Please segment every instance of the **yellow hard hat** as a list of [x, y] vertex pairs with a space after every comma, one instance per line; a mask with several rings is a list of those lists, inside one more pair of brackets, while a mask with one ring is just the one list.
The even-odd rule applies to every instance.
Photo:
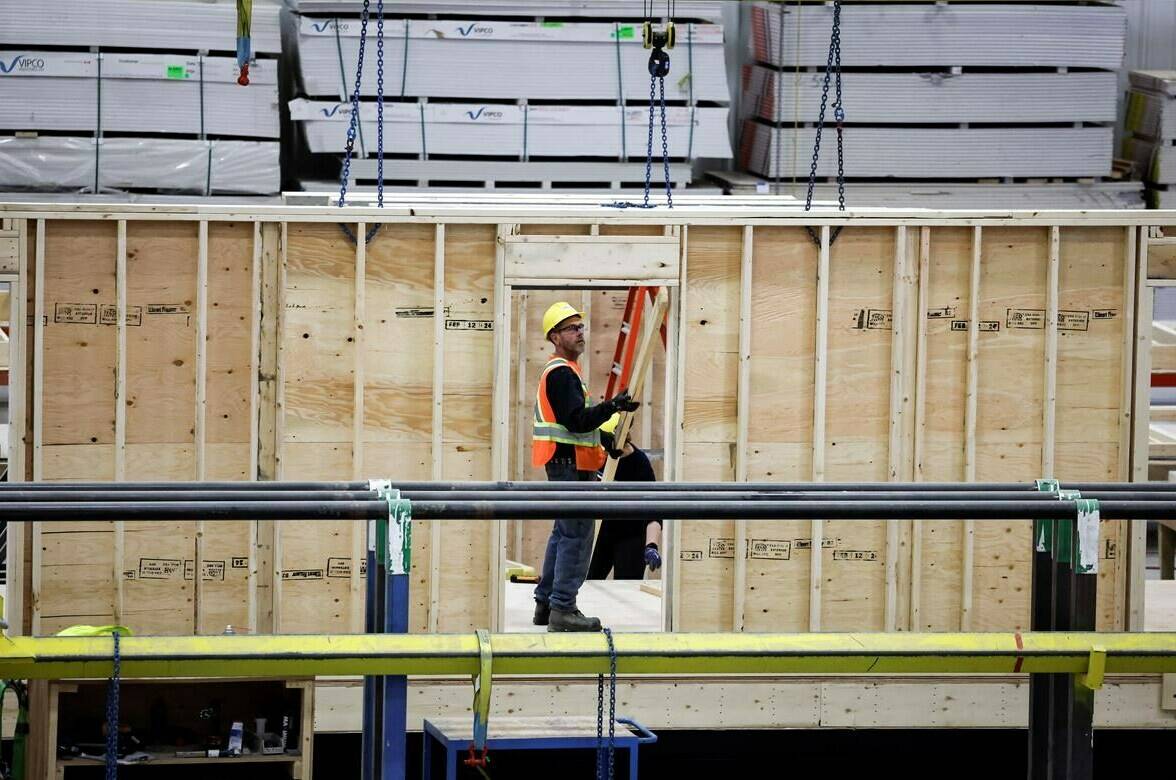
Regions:
[[561, 322], [571, 317], [576, 316], [585, 316], [565, 301], [560, 301], [551, 305], [546, 311], [543, 318], [543, 330], [545, 337]]
[[613, 434], [620, 421], [620, 413], [614, 413], [611, 417], [599, 426], [599, 430], [604, 433]]

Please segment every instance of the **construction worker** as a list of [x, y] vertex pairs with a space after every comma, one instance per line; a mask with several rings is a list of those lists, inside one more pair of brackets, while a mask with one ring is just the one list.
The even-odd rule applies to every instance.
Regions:
[[[589, 566], [588, 579], [605, 579], [611, 571], [615, 580], [643, 579], [646, 566], [652, 571], [657, 571], [662, 565], [659, 547], [663, 522], [657, 518], [644, 524], [622, 519], [604, 519], [601, 524]], [[646, 454], [634, 445], [627, 435], [624, 446], [617, 448], [614, 442], [615, 430], [619, 421], [619, 415], [614, 415], [601, 426], [602, 444], [608, 454], [618, 459], [614, 481], [647, 482], [656, 481], [656, 475]]]
[[[555, 351], [539, 377], [534, 414], [532, 464], [544, 468], [550, 481], [592, 481], [605, 462], [606, 456], [600, 442], [599, 426], [618, 411], [633, 411], [639, 406], [624, 389], [612, 399], [593, 406], [588, 388], [583, 383], [577, 361], [585, 349], [586, 324], [583, 315], [568, 303], [561, 301], [550, 306], [544, 314], [542, 329]], [[577, 607], [577, 595], [587, 573], [594, 529], [593, 519], [555, 519], [546, 549], [540, 581], [534, 592], [536, 604], [533, 623], [547, 626], [548, 631], [598, 631], [601, 627], [599, 619], [583, 615]]]

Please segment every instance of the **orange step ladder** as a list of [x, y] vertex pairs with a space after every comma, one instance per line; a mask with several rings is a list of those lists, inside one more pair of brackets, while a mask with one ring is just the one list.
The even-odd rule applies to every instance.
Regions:
[[[620, 391], [629, 388], [632, 370], [644, 313], [646, 295], [651, 303], [655, 300], [659, 288], [651, 286], [638, 286], [629, 288], [628, 295], [608, 380], [604, 398], [612, 398]], [[667, 339], [666, 323], [663, 318], [660, 330], [663, 349], [666, 345]]]

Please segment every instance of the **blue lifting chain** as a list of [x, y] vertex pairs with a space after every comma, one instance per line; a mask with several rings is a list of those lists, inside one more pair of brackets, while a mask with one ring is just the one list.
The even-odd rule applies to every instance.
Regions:
[[[811, 210], [817, 175], [823, 125], [825, 120], [831, 76], [835, 76], [835, 94], [833, 107], [837, 144], [837, 178], [839, 210], [845, 211], [845, 186], [843, 152], [843, 128], [845, 117], [842, 98], [840, 27], [841, 0], [834, 0], [831, 37], [823, 83], [821, 102], [815, 133], [815, 140], [806, 197], [805, 211]], [[839, 226], [831, 232], [830, 245], [842, 231], [843, 226]], [[814, 242], [819, 244], [819, 240], [813, 227], [806, 227], [807, 231]]]
[[106, 726], [107, 732], [105, 736], [105, 780], [118, 780], [118, 753], [119, 739], [121, 663], [120, 654], [120, 635], [117, 629], [113, 633], [113, 665], [112, 674], [108, 684], [106, 704]]
[[650, 203], [655, 117], [655, 108], [660, 108], [660, 125], [662, 156], [667, 208], [673, 208], [665, 98], [665, 77], [670, 73], [670, 56], [666, 50], [674, 46], [674, 29], [672, 20], [667, 23], [665, 30], [655, 31], [650, 21], [645, 21], [643, 38], [646, 48], [652, 49], [647, 67], [651, 77], [650, 88], [647, 145], [643, 200], [641, 204], [625, 201], [617, 201], [603, 205], [613, 208], [637, 208], [650, 209], [657, 207]]
[[[346, 206], [346, 198], [355, 141], [360, 120], [360, 99], [367, 29], [370, 16], [370, 0], [364, 0], [360, 20], [360, 31], [355, 86], [351, 96], [351, 113], [347, 133], [344, 158], [341, 169], [338, 207]], [[377, 0], [377, 208], [383, 208], [384, 202], [383, 150], [384, 108], [384, 0]], [[339, 223], [340, 229], [352, 244], [357, 243], [356, 235], [348, 223]], [[382, 223], [376, 223], [367, 230], [364, 243], [371, 241], [379, 231]]]
[[611, 629], [606, 627], [601, 629], [606, 638], [608, 647], [610, 668], [609, 675], [609, 706], [607, 743], [604, 738], [604, 674], [598, 675], [596, 775], [596, 780], [614, 780], [615, 734], [616, 667], [617, 659]]

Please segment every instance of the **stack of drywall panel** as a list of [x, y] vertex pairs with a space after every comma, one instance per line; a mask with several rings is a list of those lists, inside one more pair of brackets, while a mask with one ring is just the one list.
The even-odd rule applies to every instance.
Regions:
[[1132, 71], [1129, 75], [1131, 89], [1128, 93], [1124, 128], [1123, 155], [1136, 163], [1137, 174], [1148, 184], [1148, 198], [1153, 207], [1169, 207], [1173, 200], [1172, 185], [1176, 185], [1176, 71]]
[[110, 137], [102, 139], [54, 136], [0, 136], [0, 186], [20, 189], [89, 191], [146, 189], [173, 192], [266, 194], [280, 191], [279, 144], [274, 142], [148, 137]]
[[[847, 4], [841, 11], [841, 55], [844, 110], [845, 176], [850, 180], [954, 181], [1052, 179], [1084, 184], [1112, 174], [1113, 127], [1117, 114], [1117, 70], [1123, 59], [1126, 30], [1125, 12], [1117, 6], [1015, 3], [946, 4], [926, 2], [898, 3]], [[759, 3], [751, 11], [750, 64], [744, 68], [743, 126], [740, 157], [745, 169], [766, 178], [808, 178], [822, 97], [832, 22], [832, 6]], [[831, 85], [817, 176], [825, 180], [836, 175], [836, 152]]]
[[[385, 23], [385, 95], [438, 98], [562, 100], [649, 101], [648, 51], [642, 47], [640, 26], [629, 23], [571, 23], [452, 20], [388, 19]], [[345, 95], [353, 88], [361, 30], [357, 19], [299, 17], [297, 41], [302, 91], [307, 96], [338, 95], [346, 84]], [[672, 73], [666, 80], [667, 100], [729, 101], [725, 71], [722, 26], [709, 24], [690, 24], [680, 31], [681, 40], [673, 52]], [[377, 92], [377, 74], [374, 50], [376, 23], [370, 22], [361, 94], [369, 98]], [[693, 72], [686, 63], [692, 58]]]
[[0, 129], [15, 131], [59, 131], [205, 134], [279, 139], [278, 79], [274, 60], [257, 60], [250, 68], [250, 85], [244, 89], [237, 83], [238, 71], [235, 58], [180, 54], [31, 51], [15, 53], [0, 50]]
[[[844, 155], [847, 178], [954, 179], [996, 177], [1071, 178], [1088, 177], [1112, 171], [1113, 127], [1093, 126], [1088, 127], [1030, 127], [996, 128], [956, 127], [911, 129], [899, 127], [854, 127], [847, 131]], [[786, 166], [795, 158], [803, 170], [801, 174], [806, 180], [816, 133], [815, 128], [771, 127], [751, 121], [745, 127], [740, 153], [743, 164], [750, 170], [772, 178], [778, 169], [784, 178], [793, 174]], [[836, 176], [835, 134], [831, 128], [825, 128], [817, 175], [824, 178]]]
[[[648, 109], [632, 107], [621, 110], [614, 106], [406, 103], [386, 103], [384, 110], [386, 154], [507, 155], [516, 157], [539, 156], [583, 156], [616, 157], [623, 154], [646, 153]], [[732, 156], [727, 129], [728, 108], [724, 107], [667, 107], [667, 132], [669, 155], [681, 158], [701, 157], [724, 158]], [[290, 118], [301, 123], [312, 153], [343, 152], [352, 108], [349, 103], [297, 99], [290, 102]], [[365, 101], [361, 106], [363, 149], [373, 153], [377, 136], [377, 104]]]
[[[591, 18], [612, 9], [631, 19], [640, 16], [640, 7], [619, 1], [595, 8], [574, 0], [548, 4], [536, 2], [479, 4], [455, 0], [432, 12], [459, 15], [441, 19], [404, 18], [421, 10], [413, 2], [388, 2], [384, 24], [385, 156], [415, 158], [416, 181], [453, 185], [454, 157], [469, 162], [461, 168], [461, 183], [492, 183], [501, 171], [491, 171], [489, 158], [513, 158], [512, 180], [531, 186], [586, 186], [584, 158], [643, 165], [632, 183], [642, 183], [648, 140], [650, 77], [639, 23]], [[361, 27], [356, 3], [321, 0], [292, 0], [293, 13], [285, 25], [297, 95], [288, 107], [310, 154], [338, 153], [344, 150], [351, 112], [347, 102], [355, 85]], [[723, 13], [715, 3], [701, 2], [679, 10], [678, 38], [665, 88], [668, 155], [682, 165], [696, 158], [732, 158], [726, 111], [730, 98], [726, 74], [723, 26], [711, 22]], [[362, 105], [354, 151], [361, 157], [376, 155], [377, 23], [373, 13], [368, 24], [364, 69], [359, 79]], [[351, 166], [352, 180], [370, 182], [370, 164]], [[660, 130], [655, 129], [653, 151], [660, 168]], [[597, 175], [592, 182], [616, 178]], [[549, 21], [560, 16], [576, 21]]]
[[[232, 52], [236, 50], [236, 3], [232, 0], [60, 0], [49, 3], [42, 0], [4, 0], [0, 5], [0, 44], [10, 46], [116, 47], [130, 49]], [[275, 0], [254, 0], [251, 30], [253, 53], [278, 55], [281, 51], [279, 17], [280, 3]]]
[[209, 194], [221, 192], [265, 194], [280, 191], [279, 146], [278, 54], [280, 50], [279, 2], [264, 0], [254, 3], [252, 34], [253, 59], [248, 87], [237, 84], [236, 43], [236, 4], [228, 0], [176, 0], [164, 3], [147, 0], [67, 0], [52, 4], [26, 0], [6, 0], [0, 6], [0, 187], [15, 189], [104, 190], [152, 190]]

